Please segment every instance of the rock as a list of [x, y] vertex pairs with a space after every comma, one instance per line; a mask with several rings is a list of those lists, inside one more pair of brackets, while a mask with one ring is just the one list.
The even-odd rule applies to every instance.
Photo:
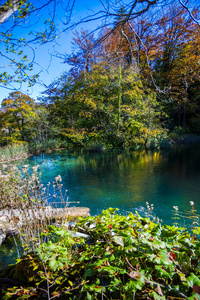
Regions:
[[1, 229], [0, 230], [0, 245], [2, 245], [2, 244], [6, 238], [6, 236], [5, 232]]
[[[13, 234], [18, 234], [18, 230], [15, 225], [8, 217], [9, 216], [1, 215], [0, 218], [0, 232], [2, 231], [6, 236], [7, 237]], [[0, 244], [1, 246], [1, 242]]]
[[90, 237], [89, 235], [78, 232], [71, 232], [72, 236], [75, 237], [81, 237], [79, 238], [83, 237], [81, 238], [86, 238], [86, 239]]

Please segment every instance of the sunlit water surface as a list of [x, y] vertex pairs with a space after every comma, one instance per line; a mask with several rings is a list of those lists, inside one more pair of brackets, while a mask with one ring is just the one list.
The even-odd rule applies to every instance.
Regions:
[[82, 151], [69, 151], [55, 152], [38, 156], [32, 156], [26, 161], [30, 166], [39, 165], [39, 170], [42, 174], [42, 182], [46, 184], [51, 181], [58, 175], [62, 176], [63, 191], [68, 190], [68, 194], [69, 202], [80, 202], [80, 204], [70, 204], [72, 205], [88, 207], [90, 208], [91, 215], [99, 214], [102, 210], [110, 207], [114, 207], [118, 208], [120, 213], [125, 214], [136, 210], [142, 213], [141, 209], [146, 207], [146, 201], [154, 205], [154, 212], [156, 216], [163, 220], [164, 223], [172, 223], [172, 214], [173, 206], [178, 206], [180, 210], [190, 210], [190, 201], [195, 202], [195, 207], [198, 211], [200, 204], [200, 145], [195, 144], [189, 147], [180, 147], [172, 151], [144, 151], [140, 152], [124, 151], [111, 151], [104, 153], [94, 153]]
[[[195, 204], [195, 208], [200, 213], [200, 145], [196, 144], [193, 145], [180, 147], [172, 151], [144, 151], [140, 152], [124, 151], [111, 151], [104, 153], [94, 153], [83, 151], [67, 151], [53, 152], [49, 154], [42, 154], [38, 156], [33, 156], [27, 159], [17, 163], [21, 166], [27, 163], [31, 167], [39, 164], [39, 170], [42, 174], [41, 178], [44, 186], [53, 181], [55, 177], [59, 175], [62, 177], [63, 189], [63, 193], [68, 189], [68, 202], [81, 202], [69, 205], [89, 207], [91, 215], [99, 214], [102, 210], [111, 207], [118, 208], [120, 213], [127, 215], [128, 213], [138, 211], [143, 217], [146, 210], [146, 201], [154, 205], [154, 216], [163, 220], [163, 223], [173, 224], [172, 214], [173, 206], [178, 206], [180, 211], [188, 211], [192, 208], [188, 202], [193, 201]], [[0, 247], [0, 268], [14, 261], [16, 256], [16, 252], [10, 244]], [[180, 219], [180, 225], [184, 225], [188, 224], [188, 219]]]

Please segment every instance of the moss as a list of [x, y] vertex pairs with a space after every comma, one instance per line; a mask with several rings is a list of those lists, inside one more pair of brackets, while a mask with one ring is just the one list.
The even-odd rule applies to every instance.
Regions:
[[36, 282], [40, 280], [40, 278], [38, 274], [38, 272], [43, 270], [42, 265], [42, 264], [36, 256], [37, 255], [32, 254], [28, 254], [28, 255], [23, 257], [16, 265], [9, 266], [7, 269], [8, 277], [25, 282], [30, 283]]

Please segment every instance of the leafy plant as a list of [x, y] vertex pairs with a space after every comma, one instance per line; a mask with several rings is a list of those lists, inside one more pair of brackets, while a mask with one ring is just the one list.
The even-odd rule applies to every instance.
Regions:
[[[115, 213], [116, 209], [111, 208], [104, 211], [98, 216], [82, 218], [75, 226], [73, 235], [63, 228], [50, 227], [47, 235], [48, 241], [40, 245], [30, 259], [30, 264], [35, 265], [34, 269], [38, 277], [29, 289], [29, 295], [35, 290], [38, 294], [38, 299], [45, 290], [46, 299], [52, 299], [56, 296], [60, 299], [156, 299], [199, 299], [199, 289], [200, 285], [199, 272], [200, 242], [196, 235], [200, 233], [200, 228], [195, 228], [195, 233], [191, 232], [182, 227], [163, 225], [153, 222], [148, 218], [143, 218], [137, 214], [130, 214], [126, 217]], [[11, 291], [6, 291], [3, 299], [12, 298], [16, 293], [17, 287]]]

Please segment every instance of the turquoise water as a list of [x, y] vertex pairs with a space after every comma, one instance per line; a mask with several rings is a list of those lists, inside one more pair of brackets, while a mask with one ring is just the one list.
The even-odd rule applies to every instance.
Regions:
[[173, 206], [178, 206], [180, 210], [190, 210], [190, 201], [195, 202], [195, 207], [200, 213], [200, 145], [195, 144], [188, 147], [184, 147], [171, 151], [144, 151], [140, 152], [124, 151], [111, 151], [104, 153], [94, 153], [83, 151], [67, 151], [55, 152], [38, 156], [33, 156], [23, 162], [29, 164], [30, 166], [39, 165], [39, 172], [42, 172], [42, 182], [46, 184], [59, 174], [62, 177], [63, 191], [67, 189], [68, 193], [69, 201], [77, 201], [81, 204], [72, 204], [78, 206], [85, 206], [90, 208], [91, 215], [95, 215], [99, 213], [104, 209], [111, 207], [117, 207], [120, 213], [125, 214], [137, 211], [141, 214], [143, 207], [146, 208], [146, 201], [154, 205], [154, 215], [162, 219], [164, 223], [172, 223], [172, 214]]
[[[162, 223], [173, 224], [172, 214], [173, 206], [178, 206], [181, 211], [188, 211], [192, 208], [188, 202], [193, 201], [195, 204], [195, 209], [200, 213], [200, 145], [195, 144], [188, 147], [184, 147], [171, 151], [150, 151], [146, 152], [116, 151], [111, 151], [104, 153], [93, 153], [82, 151], [67, 151], [55, 152], [48, 154], [42, 154], [38, 156], [33, 156], [28, 159], [18, 162], [21, 166], [27, 163], [31, 167], [39, 164], [39, 172], [42, 172], [41, 181], [46, 185], [49, 181], [53, 181], [54, 177], [61, 175], [63, 186], [63, 194], [67, 188], [69, 201], [79, 201], [81, 204], [70, 204], [72, 205], [89, 207], [92, 216], [98, 214], [104, 209], [111, 207], [118, 208], [120, 213], [125, 214], [137, 211], [143, 216], [146, 209], [146, 201], [154, 205], [154, 216], [158, 217], [164, 221]], [[0, 248], [0, 270], [10, 263], [14, 263], [17, 256], [16, 249], [9, 241]], [[192, 224], [186, 219], [181, 219], [179, 225], [187, 225]], [[49, 191], [53, 194], [53, 190]]]

